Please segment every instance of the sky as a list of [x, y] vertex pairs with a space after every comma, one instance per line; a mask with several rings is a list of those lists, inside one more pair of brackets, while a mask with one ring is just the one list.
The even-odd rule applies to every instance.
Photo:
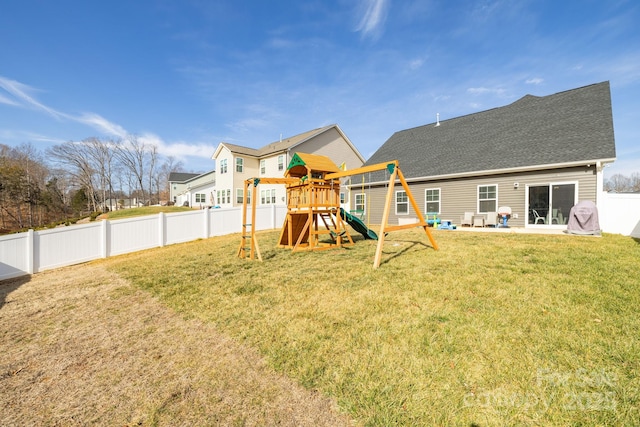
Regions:
[[633, 0], [466, 0], [270, 0], [138, 0], [22, 0], [3, 2], [0, 15], [0, 144], [12, 146], [28, 143], [43, 151], [54, 145], [93, 137], [117, 139], [133, 133], [142, 141], [157, 144], [160, 153], [182, 161], [187, 172], [206, 172], [216, 167], [211, 157], [220, 142], [258, 148], [280, 139], [331, 124], [337, 124], [367, 160], [394, 132], [435, 122], [437, 113], [444, 120], [510, 104], [528, 94], [542, 96], [609, 80], [611, 89], [617, 161], [605, 169], [605, 175], [640, 173], [640, 2]]

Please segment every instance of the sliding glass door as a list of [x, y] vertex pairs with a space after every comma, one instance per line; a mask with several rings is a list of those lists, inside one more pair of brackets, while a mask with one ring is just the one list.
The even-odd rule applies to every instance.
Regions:
[[528, 187], [528, 225], [565, 225], [571, 208], [575, 205], [577, 196], [576, 192], [577, 186], [575, 183], [564, 183], [562, 184], [552, 183], [547, 185], [536, 185]]

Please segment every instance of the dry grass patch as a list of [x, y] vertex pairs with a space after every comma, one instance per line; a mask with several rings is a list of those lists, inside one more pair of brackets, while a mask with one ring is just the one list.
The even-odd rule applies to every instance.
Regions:
[[338, 412], [334, 403], [313, 390], [306, 390], [269, 368], [256, 351], [223, 335], [210, 323], [195, 319], [186, 320], [165, 307], [152, 297], [104, 268], [108, 263], [100, 262], [38, 274], [28, 279], [17, 279], [0, 283], [0, 423], [4, 425], [215, 425], [309, 425], [349, 425], [349, 420]]

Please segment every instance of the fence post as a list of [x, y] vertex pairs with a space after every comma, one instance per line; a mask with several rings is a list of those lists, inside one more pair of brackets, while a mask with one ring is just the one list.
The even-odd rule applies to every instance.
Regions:
[[107, 258], [108, 256], [109, 232], [108, 234], [108, 220], [102, 220], [101, 223], [101, 257], [103, 258]]
[[204, 230], [204, 234], [203, 238], [205, 239], [209, 238], [209, 210], [206, 206], [203, 210], [204, 214], [204, 227], [203, 232]]
[[165, 216], [164, 212], [160, 212], [158, 215], [159, 221], [159, 247], [163, 247], [165, 244]]
[[276, 227], [276, 205], [274, 204], [272, 205], [271, 206], [271, 229], [275, 229]]
[[34, 274], [34, 266], [35, 236], [33, 229], [29, 229], [27, 233], [27, 246], [26, 253], [27, 261], [26, 259], [27, 271], [28, 274]]

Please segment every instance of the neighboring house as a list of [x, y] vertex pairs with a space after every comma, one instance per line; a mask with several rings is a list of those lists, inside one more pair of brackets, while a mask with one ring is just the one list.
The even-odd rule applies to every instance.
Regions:
[[216, 181], [215, 180], [215, 171], [211, 171], [203, 174], [183, 173], [171, 172], [169, 176], [170, 194], [170, 200], [174, 202], [177, 206], [187, 205], [193, 207], [207, 207], [216, 205], [214, 198]]
[[[360, 167], [364, 163], [364, 159], [338, 125], [333, 124], [322, 128], [316, 129], [271, 143], [261, 148], [257, 149], [221, 142], [214, 153], [213, 158], [216, 163], [216, 190], [215, 194], [216, 204], [225, 207], [238, 206], [243, 204], [244, 181], [249, 178], [272, 177], [283, 177], [290, 161], [295, 153], [317, 154], [327, 156], [339, 166], [349, 169]], [[266, 185], [260, 185], [258, 205], [274, 204], [281, 205], [286, 204], [286, 190], [284, 185]]]
[[136, 198], [126, 198], [128, 199], [122, 198], [118, 199], [118, 198], [105, 199], [105, 203], [101, 204], [101, 208], [103, 211], [112, 209], [115, 210], [123, 209], [127, 209], [144, 206], [144, 204]]
[[[458, 224], [466, 211], [486, 217], [506, 205], [513, 211], [508, 226], [564, 228], [571, 208], [580, 200], [590, 200], [599, 203], [598, 197], [603, 189], [603, 168], [616, 157], [609, 81], [541, 97], [527, 95], [509, 105], [397, 132], [367, 161], [366, 165], [397, 159], [414, 196], [423, 213], [435, 213], [442, 219]], [[371, 224], [379, 223], [386, 195], [383, 175], [363, 177], [367, 184], [359, 185], [356, 177], [352, 182], [353, 202], [352, 209], [367, 210]], [[415, 215], [403, 191], [395, 191], [390, 221], [410, 220]]]

